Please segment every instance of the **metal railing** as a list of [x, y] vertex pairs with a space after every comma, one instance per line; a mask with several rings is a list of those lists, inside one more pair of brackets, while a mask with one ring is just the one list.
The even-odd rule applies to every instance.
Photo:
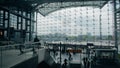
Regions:
[[28, 42], [30, 43], [18, 44], [14, 44], [8, 45], [0, 46], [0, 68], [9, 68], [14, 65], [18, 63], [28, 59], [36, 55], [37, 55], [37, 50], [45, 47], [44, 46], [43, 44], [42, 46], [40, 42]]

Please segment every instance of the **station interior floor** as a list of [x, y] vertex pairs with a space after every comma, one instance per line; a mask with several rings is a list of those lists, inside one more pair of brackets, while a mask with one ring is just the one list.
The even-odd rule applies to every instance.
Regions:
[[[120, 66], [115, 62], [108, 62], [102, 63], [92, 64], [91, 62], [91, 67], [89, 66], [90, 67], [85, 67], [85, 66], [83, 62], [83, 57], [87, 56], [84, 54], [77, 53], [75, 54], [71, 54], [72, 56], [71, 55], [72, 59], [70, 61], [69, 59], [69, 55], [66, 53], [62, 53], [61, 56], [62, 60], [61, 58], [62, 63], [61, 61], [61, 66], [59, 65], [56, 67], [55, 68], [120, 68]], [[50, 65], [43, 61], [43, 62], [40, 63], [37, 68], [42, 68], [40, 67], [45, 68], [54, 68], [52, 67]], [[59, 63], [60, 61], [59, 55], [60, 56], [58, 51], [57, 54], [58, 52], [57, 56], [54, 56], [53, 53], [52, 51], [51, 53], [55, 59], [55, 61]], [[67, 66], [65, 67], [63, 66], [64, 62], [64, 59], [67, 59]]]

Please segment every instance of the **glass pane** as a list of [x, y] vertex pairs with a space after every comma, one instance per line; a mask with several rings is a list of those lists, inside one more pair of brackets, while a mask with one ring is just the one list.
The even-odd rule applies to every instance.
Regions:
[[18, 24], [18, 29], [21, 30], [21, 24]]
[[0, 26], [3, 26], [3, 12], [4, 11], [0, 10]]
[[8, 26], [8, 22], [9, 21], [5, 20], [5, 28], [9, 27]]
[[23, 28], [22, 27], [23, 31], [26, 27], [26, 23], [24, 18], [23, 20], [22, 26]]

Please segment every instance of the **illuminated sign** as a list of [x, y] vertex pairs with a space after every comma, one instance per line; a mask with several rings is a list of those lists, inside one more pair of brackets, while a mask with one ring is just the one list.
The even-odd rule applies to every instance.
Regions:
[[4, 35], [3, 34], [2, 30], [1, 32], [0, 30], [0, 36]]
[[82, 53], [82, 50], [77, 50], [69, 49], [71, 50], [67, 50], [67, 52], [73, 52], [78, 53]]
[[3, 30], [0, 30], [0, 37], [3, 37]]

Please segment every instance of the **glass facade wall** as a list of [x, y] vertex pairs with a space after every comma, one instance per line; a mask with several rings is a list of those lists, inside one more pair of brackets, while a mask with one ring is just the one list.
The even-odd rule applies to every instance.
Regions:
[[[0, 30], [3, 30], [3, 33], [4, 41], [13, 41], [15, 43], [21, 43], [25, 42], [30, 41], [33, 39], [29, 37], [32, 37], [34, 30], [34, 21], [35, 23], [34, 18], [34, 13], [23, 11], [19, 11], [21, 10], [17, 11], [15, 9], [15, 12], [16, 13], [12, 13], [7, 10], [8, 11], [4, 10], [0, 10]], [[13, 12], [14, 12], [14, 10], [12, 10]]]

